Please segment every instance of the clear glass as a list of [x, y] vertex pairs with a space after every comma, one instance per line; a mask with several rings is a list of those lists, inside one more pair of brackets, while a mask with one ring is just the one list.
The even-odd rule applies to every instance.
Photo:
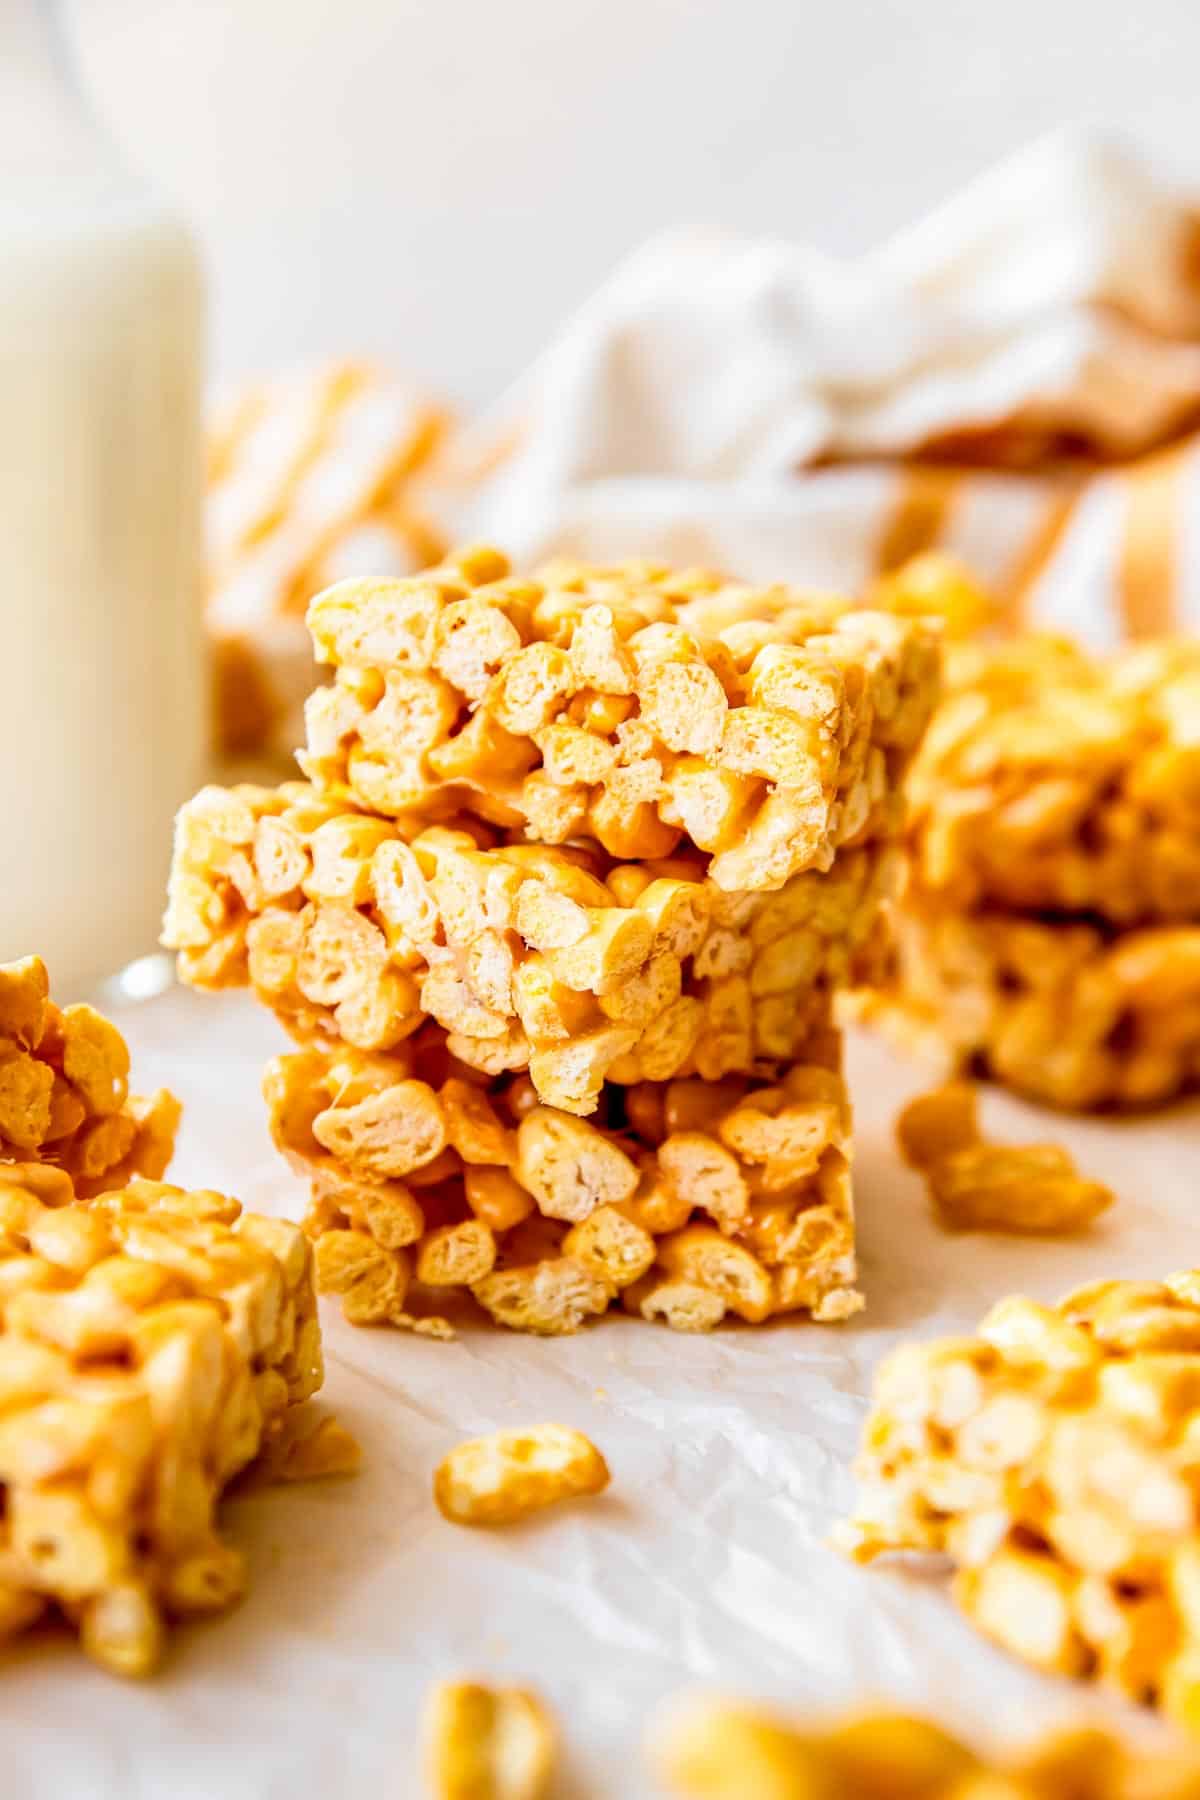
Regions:
[[0, 623], [7, 678], [0, 713], [0, 962], [32, 952], [45, 956], [57, 994], [78, 993], [136, 962], [131, 991], [145, 991], [156, 946], [174, 810], [204, 777], [207, 699], [200, 620], [202, 295], [197, 258], [189, 235], [123, 163], [90, 112], [72, 76], [55, 13], [37, 0], [0, 0]]

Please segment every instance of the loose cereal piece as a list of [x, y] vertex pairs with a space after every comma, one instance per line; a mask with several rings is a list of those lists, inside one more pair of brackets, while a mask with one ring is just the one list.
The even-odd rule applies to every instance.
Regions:
[[918, 616], [856, 609], [850, 601], [712, 581], [699, 590], [691, 578], [635, 564], [609, 569], [549, 565], [524, 582], [483, 572], [500, 562], [459, 558], [414, 580], [343, 582], [312, 600], [307, 618], [318, 656], [335, 667], [334, 684], [310, 702], [302, 766], [313, 782], [350, 795], [366, 810], [390, 814], [462, 807], [549, 843], [589, 835], [627, 862], [669, 856], [687, 833], [721, 888], [771, 890], [803, 869], [828, 867], [838, 846], [895, 833], [901, 778], [932, 707], [939, 669], [935, 635]]
[[431, 1691], [426, 1710], [425, 1733], [428, 1780], [433, 1800], [546, 1800], [557, 1757], [555, 1728], [538, 1696], [527, 1690], [495, 1687], [473, 1682], [441, 1682]]
[[1054, 1145], [1014, 1147], [981, 1144], [940, 1157], [927, 1171], [930, 1194], [941, 1220], [953, 1229], [977, 1229], [1060, 1235], [1083, 1229], [1112, 1204], [1115, 1196], [1104, 1184], [1081, 1178], [1069, 1153]]
[[1200, 1761], [1190, 1754], [1148, 1754], [1143, 1746], [1131, 1750], [1106, 1732], [1087, 1728], [1055, 1734], [999, 1761], [986, 1760], [932, 1722], [900, 1715], [869, 1713], [835, 1725], [803, 1726], [741, 1703], [699, 1698], [673, 1707], [655, 1728], [648, 1745], [652, 1769], [668, 1791], [689, 1800], [873, 1800], [1064, 1800], [1137, 1800], [1152, 1793], [1159, 1800], [1190, 1800], [1200, 1782]]
[[781, 1718], [731, 1702], [696, 1700], [675, 1707], [658, 1725], [648, 1745], [653, 1769], [671, 1793], [703, 1800], [734, 1800], [750, 1795], [767, 1800], [889, 1800], [937, 1800], [937, 1796], [969, 1791], [957, 1786], [980, 1766], [967, 1750], [933, 1726], [917, 1720], [869, 1716], [839, 1730], [804, 1733]]
[[357, 1473], [364, 1458], [361, 1445], [335, 1417], [327, 1416], [317, 1422], [314, 1428], [301, 1433], [289, 1434], [278, 1443], [264, 1460], [264, 1472], [269, 1480], [286, 1483]]
[[908, 1162], [924, 1173], [935, 1209], [946, 1227], [1034, 1233], [1065, 1233], [1085, 1227], [1114, 1201], [1113, 1193], [1102, 1184], [1082, 1178], [1067, 1150], [1055, 1145], [1010, 1147], [984, 1142], [979, 1129], [975, 1092], [970, 1083], [954, 1082], [912, 1100], [897, 1119], [897, 1141]]
[[901, 1347], [881, 1367], [858, 1466], [862, 1484], [856, 1517], [838, 1535], [842, 1547], [864, 1562], [892, 1549], [946, 1551], [956, 1564], [955, 1598], [981, 1630], [1018, 1656], [1047, 1671], [1087, 1677], [1192, 1722], [1199, 1650], [1196, 1570], [1200, 1568], [1200, 1513], [1190, 1473], [1200, 1405], [1200, 1276], [1190, 1271], [1159, 1283], [1110, 1281], [1079, 1290], [1052, 1308], [1014, 1298], [993, 1308], [974, 1337]]
[[500, 1431], [459, 1445], [439, 1465], [434, 1478], [434, 1497], [444, 1517], [458, 1524], [489, 1526], [509, 1524], [559, 1501], [602, 1492], [611, 1476], [603, 1456], [581, 1432], [562, 1425], [546, 1424], [519, 1431]]
[[263, 1450], [270, 1451], [297, 1406], [321, 1385], [322, 1363], [309, 1248], [296, 1226], [246, 1214], [232, 1200], [135, 1178], [122, 1190], [74, 1202], [68, 1176], [44, 1164], [0, 1164], [0, 1561], [0, 1622], [7, 1635], [56, 1607], [77, 1625], [84, 1650], [109, 1669], [126, 1677], [150, 1674], [162, 1656], [167, 1620], [224, 1608], [241, 1596], [245, 1574], [241, 1557], [216, 1532], [216, 1505], [223, 1487]]
[[924, 1172], [948, 1154], [973, 1148], [981, 1141], [977, 1112], [977, 1099], [974, 1086], [969, 1082], [955, 1081], [920, 1095], [905, 1106], [896, 1122], [897, 1143], [906, 1161], [915, 1168]]
[[60, 1010], [50, 1000], [47, 970], [39, 957], [0, 966], [0, 1160], [33, 1158], [60, 1167], [71, 1177], [78, 1198], [118, 1188], [138, 1174], [158, 1180], [170, 1161], [180, 1114], [178, 1102], [163, 1089], [149, 1098], [128, 1095], [129, 1052], [117, 1028], [90, 1006], [78, 1004]]

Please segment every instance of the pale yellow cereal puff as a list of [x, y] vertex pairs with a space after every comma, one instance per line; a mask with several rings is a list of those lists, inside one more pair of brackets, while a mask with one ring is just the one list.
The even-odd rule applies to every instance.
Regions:
[[434, 1498], [444, 1517], [458, 1524], [488, 1526], [509, 1524], [558, 1501], [603, 1492], [611, 1477], [603, 1456], [583, 1433], [559, 1424], [543, 1424], [523, 1430], [499, 1431], [457, 1446], [440, 1464], [434, 1476]]
[[473, 1682], [441, 1682], [431, 1692], [426, 1706], [425, 1737], [428, 1784], [432, 1800], [542, 1800], [548, 1794], [556, 1760], [556, 1735], [552, 1722], [539, 1698], [528, 1690], [495, 1687]]
[[1070, 1154], [1059, 1145], [1004, 1146], [984, 1141], [979, 1127], [975, 1090], [969, 1082], [955, 1081], [915, 1098], [902, 1111], [896, 1123], [897, 1141], [906, 1161], [924, 1175], [933, 1205], [942, 1223], [949, 1229], [1007, 1231], [1017, 1233], [1065, 1233], [1084, 1228], [1113, 1202], [1112, 1192], [1102, 1184], [1081, 1177]]
[[1126, 1749], [1120, 1739], [1094, 1727], [1061, 1732], [1029, 1747], [987, 1761], [934, 1722], [898, 1714], [869, 1712], [835, 1725], [794, 1723], [744, 1703], [703, 1698], [675, 1704], [654, 1727], [647, 1746], [654, 1771], [668, 1791], [684, 1800], [1193, 1800], [1200, 1788], [1200, 1767], [1194, 1755], [1148, 1752], [1144, 1745]]
[[906, 1105], [896, 1120], [897, 1143], [906, 1161], [917, 1170], [926, 1170], [941, 1157], [956, 1151], [969, 1149], [980, 1141], [975, 1088], [969, 1082], [955, 1081], [920, 1095]]
[[298, 1482], [357, 1473], [364, 1457], [361, 1446], [348, 1429], [332, 1416], [325, 1416], [308, 1430], [288, 1435], [263, 1458], [263, 1473], [270, 1480], [282, 1483]]
[[638, 1170], [621, 1148], [588, 1123], [539, 1106], [524, 1116], [517, 1130], [517, 1176], [546, 1216], [579, 1224], [600, 1204], [618, 1204], [630, 1198], [638, 1184]]
[[648, 1748], [653, 1770], [667, 1791], [688, 1800], [826, 1800], [827, 1790], [819, 1750], [785, 1724], [747, 1707], [710, 1700], [700, 1700], [677, 1706], [655, 1726]]

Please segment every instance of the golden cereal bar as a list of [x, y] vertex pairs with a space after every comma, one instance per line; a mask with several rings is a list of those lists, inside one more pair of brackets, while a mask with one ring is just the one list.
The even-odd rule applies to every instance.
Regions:
[[898, 1714], [871, 1712], [831, 1725], [803, 1725], [738, 1702], [699, 1698], [676, 1704], [652, 1732], [648, 1747], [653, 1768], [666, 1791], [682, 1800], [965, 1800], [1148, 1800], [1193, 1800], [1200, 1791], [1200, 1760], [1188, 1753], [1148, 1753], [1144, 1746], [1129, 1749], [1106, 1731], [1085, 1728], [1056, 1733], [1015, 1754], [993, 1757], [977, 1752], [930, 1721]]
[[79, 1003], [60, 1009], [50, 1001], [47, 971], [41, 959], [33, 956], [0, 966], [0, 1161], [43, 1161], [65, 1171], [80, 1198], [120, 1187], [135, 1174], [157, 1179], [165, 1172], [171, 1157], [180, 1114], [179, 1102], [164, 1089], [146, 1097], [128, 1094], [129, 1053], [118, 1029], [90, 1006]]
[[379, 815], [425, 812], [439, 795], [542, 844], [593, 836], [615, 859], [659, 859], [688, 843], [706, 855], [713, 882], [729, 890], [775, 890], [800, 870], [828, 867], [838, 847], [894, 834], [900, 818], [899, 783], [934, 703], [940, 663], [934, 632], [921, 622], [786, 588], [754, 589], [709, 576], [638, 563], [607, 569], [560, 563], [516, 579], [498, 551], [478, 548], [411, 580], [342, 582], [313, 599], [307, 615], [317, 654], [337, 675], [309, 700], [303, 768], [313, 781]]
[[246, 1577], [242, 1558], [217, 1532], [215, 1508], [222, 1489], [278, 1430], [290, 1408], [313, 1393], [323, 1379], [309, 1245], [295, 1225], [241, 1213], [237, 1202], [209, 1192], [190, 1193], [138, 1178], [121, 1191], [78, 1204], [62, 1170], [31, 1163], [0, 1166], [0, 1638], [17, 1632], [55, 1609], [77, 1627], [84, 1650], [117, 1674], [146, 1675], [161, 1659], [166, 1620], [222, 1609], [239, 1597]]
[[1043, 1670], [1093, 1679], [1200, 1727], [1200, 1273], [1193, 1270], [1158, 1283], [1107, 1280], [1075, 1291], [1053, 1308], [1015, 1297], [1001, 1302], [984, 1318], [977, 1335], [904, 1346], [887, 1359], [878, 1374], [858, 1466], [861, 1486], [856, 1515], [835, 1540], [863, 1561], [893, 1549], [947, 1552], [957, 1566], [955, 1597], [983, 1633]]
[[850, 1119], [845, 1087], [834, 1066], [796, 1065], [778, 1082], [674, 1080], [605, 1087], [593, 1120], [542, 1105], [527, 1075], [483, 1078], [450, 1055], [444, 1035], [428, 1027], [397, 1057], [309, 1052], [279, 1057], [268, 1067], [264, 1084], [274, 1140], [313, 1192], [306, 1227], [315, 1242], [318, 1288], [341, 1295], [350, 1322], [413, 1324], [444, 1334], [443, 1305], [470, 1295], [498, 1323], [548, 1336], [570, 1332], [620, 1298], [629, 1312], [686, 1330], [709, 1329], [729, 1313], [755, 1324], [778, 1312], [802, 1310], [829, 1322], [858, 1311], [850, 1175]]
[[596, 1108], [603, 1083], [761, 1072], [798, 1059], [828, 1016], [831, 995], [873, 951], [881, 901], [895, 886], [897, 852], [880, 845], [841, 853], [831, 871], [800, 873], [775, 892], [726, 892], [710, 880], [697, 853], [638, 865], [614, 864], [595, 844], [586, 849], [493, 843], [488, 827], [416, 826], [350, 811], [299, 783], [276, 789], [205, 789], [179, 813], [164, 940], [177, 950], [181, 977], [197, 987], [249, 984], [301, 1042], [392, 1051], [430, 1019], [445, 1028], [458, 1059], [486, 1075], [527, 1069], [544, 1102], [583, 1115]]
[[1138, 646], [1104, 663], [1059, 640], [1032, 638], [1001, 647], [960, 649], [952, 662], [951, 687], [915, 761], [910, 779], [912, 852], [920, 885], [961, 909], [982, 905], [1018, 910], [1093, 914], [1115, 925], [1200, 921], [1200, 645], [1184, 641]]
[[861, 1001], [862, 1010], [907, 1044], [962, 1067], [974, 1067], [1033, 1099], [1069, 1109], [1143, 1106], [1167, 1100], [1200, 1080], [1200, 926], [1155, 926], [1116, 934], [1090, 923], [1045, 921], [999, 912], [958, 913], [938, 907], [915, 890], [907, 895], [892, 921], [894, 950], [891, 974]]

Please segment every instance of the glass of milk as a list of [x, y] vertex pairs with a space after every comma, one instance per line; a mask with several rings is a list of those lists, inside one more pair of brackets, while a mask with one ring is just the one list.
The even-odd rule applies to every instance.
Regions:
[[4, 675], [0, 706], [0, 962], [35, 952], [46, 960], [56, 995], [69, 998], [154, 951], [175, 809], [203, 777], [207, 698], [200, 623], [202, 294], [197, 258], [188, 235], [121, 163], [74, 88], [50, 11], [36, 0], [0, 0], [0, 646]]

